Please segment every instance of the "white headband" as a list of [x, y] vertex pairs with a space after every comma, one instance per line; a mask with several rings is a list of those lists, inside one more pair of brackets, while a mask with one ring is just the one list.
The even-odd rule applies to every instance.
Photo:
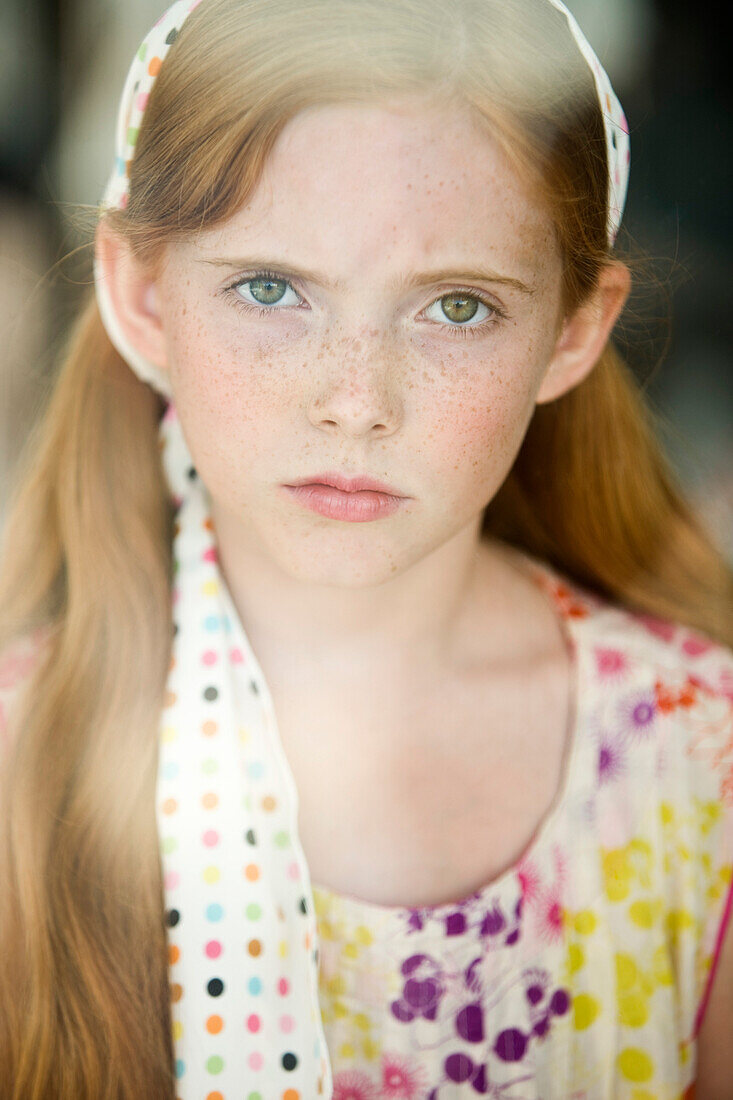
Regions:
[[[162, 16], [143, 41], [130, 68], [122, 94], [117, 120], [115, 164], [102, 200], [102, 209], [125, 209], [129, 191], [129, 171], [143, 117], [153, 85], [165, 58], [186, 19], [202, 0], [177, 0]], [[593, 74], [604, 119], [609, 169], [609, 207], [608, 240], [613, 247], [621, 221], [627, 193], [630, 159], [630, 146], [627, 119], [606, 73], [575, 19], [561, 0], [548, 0], [554, 7], [565, 15], [570, 29]], [[105, 282], [95, 260], [95, 284], [100, 313], [112, 343], [139, 377], [170, 400], [172, 395], [167, 375], [133, 348], [124, 335], [113, 307]]]

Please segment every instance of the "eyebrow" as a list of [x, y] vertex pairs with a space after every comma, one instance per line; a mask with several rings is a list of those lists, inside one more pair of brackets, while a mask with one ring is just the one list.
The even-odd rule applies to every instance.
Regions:
[[[472, 281], [484, 282], [504, 286], [528, 295], [534, 295], [535, 289], [516, 278], [502, 275], [488, 268], [474, 268], [470, 269], [453, 267], [421, 272], [412, 271], [396, 277], [389, 286], [391, 290], [399, 291], [441, 282], [455, 281], [459, 282]], [[208, 265], [250, 270], [260, 268], [274, 269], [286, 274], [290, 274], [302, 281], [311, 282], [329, 290], [339, 290], [344, 288], [344, 281], [340, 279], [333, 280], [323, 274], [304, 267], [262, 257], [237, 258], [232, 256], [199, 261]]]

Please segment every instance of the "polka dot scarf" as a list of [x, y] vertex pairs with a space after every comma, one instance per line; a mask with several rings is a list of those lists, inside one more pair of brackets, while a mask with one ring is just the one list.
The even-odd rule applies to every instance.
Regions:
[[[332, 1096], [332, 1074], [319, 1008], [317, 933], [309, 872], [297, 833], [298, 794], [280, 740], [269, 691], [221, 573], [207, 490], [199, 479], [178, 419], [167, 375], [138, 353], [125, 338], [97, 265], [94, 279], [100, 312], [112, 342], [137, 375], [170, 401], [159, 430], [164, 473], [177, 510], [174, 544], [173, 653], [161, 719], [156, 809], [165, 892], [177, 1097], [186, 1100], [306, 1100]], [[156, 77], [188, 14], [205, 0], [177, 0], [160, 19], [139, 48], [126, 81], [118, 115], [115, 164], [101, 207], [126, 208], [129, 170], [146, 105]], [[610, 168], [609, 242], [614, 242], [622, 214], [628, 182], [629, 146], [627, 121], [607, 77], [572, 16], [559, 0], [548, 0], [563, 13], [593, 73], [604, 113]]]
[[194, 468], [175, 408], [171, 403], [160, 426], [160, 439], [164, 468], [177, 510], [174, 542], [173, 653], [161, 722], [157, 809], [166, 901], [177, 1091], [182, 1100], [308, 1100], [331, 1095], [331, 1076], [319, 1007], [317, 930], [307, 865], [297, 836], [297, 792], [279, 737], [270, 694], [219, 569], [209, 497]]

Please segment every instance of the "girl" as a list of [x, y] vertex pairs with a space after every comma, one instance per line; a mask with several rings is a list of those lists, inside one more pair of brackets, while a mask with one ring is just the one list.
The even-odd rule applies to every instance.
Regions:
[[0, 1076], [4, 1096], [283, 1100], [471, 1097], [612, 1100], [731, 1097], [733, 790], [733, 577], [674, 483], [638, 389], [611, 338], [630, 286], [629, 268], [613, 253], [629, 173], [626, 122], [606, 76], [568, 11], [556, 0], [309, 0], [179, 0], [146, 38], [131, 68], [120, 109], [116, 161], [96, 232], [96, 287], [77, 323], [12, 503], [0, 574], [5, 729], [0, 898]]

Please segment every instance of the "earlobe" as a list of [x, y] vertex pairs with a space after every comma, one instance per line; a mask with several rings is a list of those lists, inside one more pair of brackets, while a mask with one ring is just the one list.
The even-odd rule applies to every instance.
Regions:
[[97, 228], [95, 243], [95, 254], [99, 278], [104, 280], [115, 315], [125, 337], [138, 353], [156, 366], [166, 370], [168, 365], [165, 339], [156, 285], [152, 277], [134, 255], [129, 245], [120, 235], [109, 228], [102, 219]]
[[630, 292], [630, 271], [624, 264], [617, 262], [603, 270], [595, 291], [564, 323], [552, 357], [547, 367], [535, 400], [537, 404], [549, 403], [573, 389], [589, 375], [601, 356]]

